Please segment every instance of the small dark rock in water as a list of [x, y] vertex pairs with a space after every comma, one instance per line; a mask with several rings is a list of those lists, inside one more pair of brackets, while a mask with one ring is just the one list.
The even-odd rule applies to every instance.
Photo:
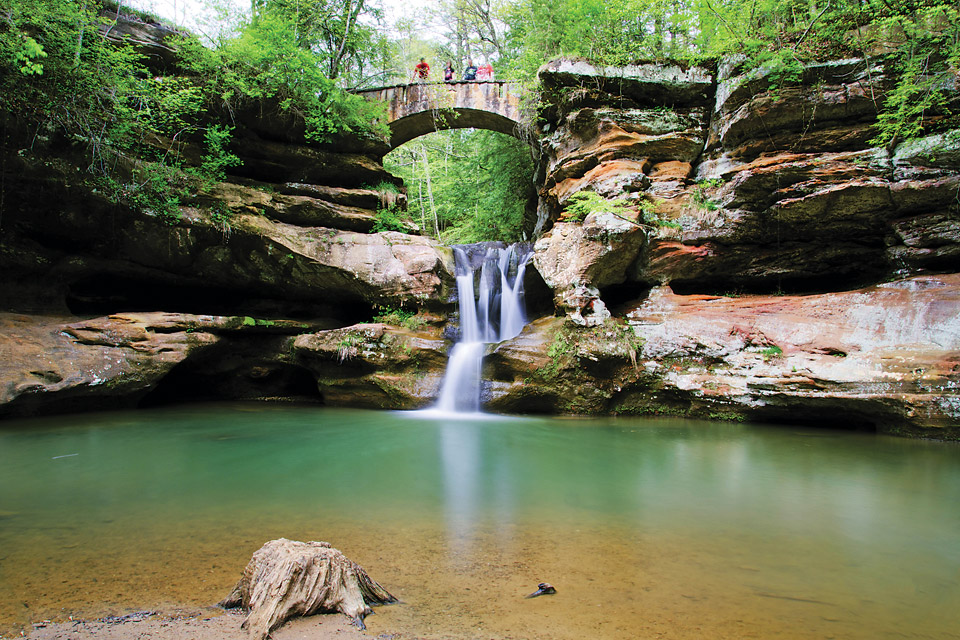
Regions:
[[551, 594], [555, 594], [556, 590], [553, 586], [548, 583], [539, 583], [538, 586], [538, 590], [526, 596], [526, 598], [531, 598], [536, 597], [542, 595]]

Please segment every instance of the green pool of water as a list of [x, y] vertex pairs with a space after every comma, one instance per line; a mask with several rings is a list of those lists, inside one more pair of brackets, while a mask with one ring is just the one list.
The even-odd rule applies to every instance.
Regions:
[[[0, 427], [0, 635], [40, 619], [118, 614], [131, 610], [207, 606], [227, 595], [253, 551], [271, 538], [327, 540], [350, 556], [403, 601], [368, 619], [371, 634], [397, 632], [418, 638], [960, 638], [960, 446], [845, 432], [676, 420], [495, 418], [482, 420], [424, 419], [413, 414], [229, 403], [3, 423]], [[554, 584], [557, 595], [524, 599], [542, 580]]]

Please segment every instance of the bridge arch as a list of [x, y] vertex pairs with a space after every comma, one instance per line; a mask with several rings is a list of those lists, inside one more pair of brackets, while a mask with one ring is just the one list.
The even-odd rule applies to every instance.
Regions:
[[407, 85], [398, 85], [356, 92], [370, 100], [381, 101], [387, 103], [388, 121], [391, 131], [390, 147], [395, 148], [417, 137], [441, 129], [474, 128], [491, 130], [521, 138], [519, 84], [496, 81], [467, 81], [446, 83], [419, 83]]

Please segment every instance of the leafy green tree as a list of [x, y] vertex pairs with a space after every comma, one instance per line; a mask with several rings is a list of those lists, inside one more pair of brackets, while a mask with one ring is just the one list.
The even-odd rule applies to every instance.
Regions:
[[533, 196], [533, 163], [529, 148], [523, 143], [509, 136], [485, 130], [460, 129], [433, 133], [414, 140], [393, 151], [385, 158], [385, 166], [395, 174], [404, 178], [408, 193], [408, 215], [428, 232], [449, 243], [464, 243], [493, 240], [512, 242], [522, 239], [526, 207]]
[[262, 21], [277, 20], [291, 30], [290, 36], [294, 45], [314, 53], [324, 75], [331, 80], [346, 77], [349, 87], [363, 84], [365, 66], [383, 55], [387, 46], [386, 38], [378, 28], [382, 23], [382, 9], [370, 0], [252, 0], [252, 25], [255, 29]]
[[690, 62], [708, 62], [733, 54], [742, 55], [745, 72], [764, 66], [771, 83], [781, 85], [799, 81], [805, 63], [834, 57], [875, 55], [886, 51], [886, 75], [897, 80], [892, 92], [877, 98], [879, 116], [875, 143], [888, 145], [938, 129], [958, 126], [956, 101], [950, 94], [960, 63], [960, 7], [955, 0], [624, 0], [615, 3], [602, 0], [514, 0], [502, 14], [508, 27], [502, 48], [501, 67], [514, 77], [531, 80], [540, 64], [558, 56], [582, 57], [597, 63], [619, 65], [641, 60], [674, 59]]
[[0, 0], [0, 109], [19, 120], [27, 127], [48, 127], [61, 133], [81, 136], [98, 145], [109, 139], [108, 134], [127, 113], [120, 107], [125, 97], [135, 90], [143, 73], [138, 56], [131, 48], [106, 43], [100, 32], [99, 3], [71, 0], [53, 3], [42, 0]]

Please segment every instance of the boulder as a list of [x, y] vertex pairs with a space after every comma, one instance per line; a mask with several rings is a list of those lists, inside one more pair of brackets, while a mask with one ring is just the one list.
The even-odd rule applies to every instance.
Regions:
[[382, 182], [397, 183], [397, 178], [385, 170], [377, 158], [359, 153], [340, 153], [313, 145], [274, 141], [260, 137], [253, 132], [247, 131], [235, 137], [229, 148], [242, 160], [242, 165], [232, 168], [231, 174], [259, 181], [277, 183], [305, 183], [329, 186], [356, 188], [374, 186]]
[[218, 321], [163, 314], [118, 315], [79, 321], [75, 318], [0, 313], [0, 414], [54, 413], [82, 409], [131, 406], [151, 390], [178, 364], [214, 346], [220, 339], [212, 330]]
[[[234, 183], [218, 183], [196, 199], [198, 204], [209, 207], [226, 206], [228, 211], [264, 215], [279, 222], [302, 227], [322, 227], [364, 233], [371, 233], [376, 222], [375, 212], [380, 200], [375, 191], [357, 189], [349, 190], [353, 194], [343, 194], [341, 189], [339, 194], [332, 188], [298, 186], [286, 188], [296, 193], [277, 193], [270, 188], [256, 188]], [[340, 200], [362, 200], [365, 205], [370, 198], [361, 198], [367, 192], [377, 199], [372, 203], [373, 209], [357, 207], [333, 200], [340, 194]], [[331, 200], [320, 197], [329, 194]]]
[[701, 106], [711, 104], [714, 78], [712, 73], [705, 68], [666, 63], [642, 63], [619, 67], [596, 65], [581, 59], [558, 58], [545, 64], [538, 71], [538, 79], [548, 93], [557, 92], [564, 88], [577, 88], [587, 84], [595, 86], [606, 93], [622, 96], [639, 104], [654, 106], [673, 106], [680, 105]]
[[178, 38], [187, 37], [187, 33], [176, 28], [145, 16], [128, 12], [118, 3], [115, 11], [105, 8], [101, 10], [102, 21], [99, 26], [100, 35], [108, 41], [115, 44], [126, 44], [134, 47], [141, 56], [142, 62], [152, 71], [160, 73], [175, 70], [177, 63], [177, 48], [174, 43]]
[[448, 343], [436, 327], [411, 330], [380, 323], [364, 323], [341, 328], [298, 336], [292, 344], [293, 360], [316, 376], [318, 389], [325, 403], [329, 405], [390, 409], [413, 409], [423, 407], [436, 397], [446, 368]]
[[744, 73], [735, 59], [720, 65], [713, 115], [706, 149], [714, 156], [722, 150], [737, 157], [752, 158], [761, 153], [786, 149], [800, 151], [831, 150], [853, 150], [870, 146], [866, 143], [874, 135], [869, 127], [876, 119], [878, 101], [886, 91], [884, 69], [874, 60], [844, 59], [806, 65], [799, 74], [799, 80], [782, 81], [773, 67], [762, 67]]
[[592, 325], [610, 316], [599, 294], [599, 288], [625, 282], [628, 268], [636, 258], [646, 238], [646, 230], [634, 221], [621, 218], [611, 213], [602, 212], [589, 214], [582, 224], [570, 223], [559, 223], [536, 242], [534, 249], [533, 264], [545, 282], [554, 292], [554, 301], [557, 308], [569, 314], [579, 322]]
[[323, 329], [323, 323], [241, 316], [218, 316], [160, 312], [128, 313], [85, 319], [73, 317], [0, 313], [0, 415], [16, 415], [137, 406], [164, 400], [182, 401], [197, 398], [239, 399], [290, 398], [317, 400], [316, 382], [306, 369], [298, 367], [289, 357], [293, 336]]

